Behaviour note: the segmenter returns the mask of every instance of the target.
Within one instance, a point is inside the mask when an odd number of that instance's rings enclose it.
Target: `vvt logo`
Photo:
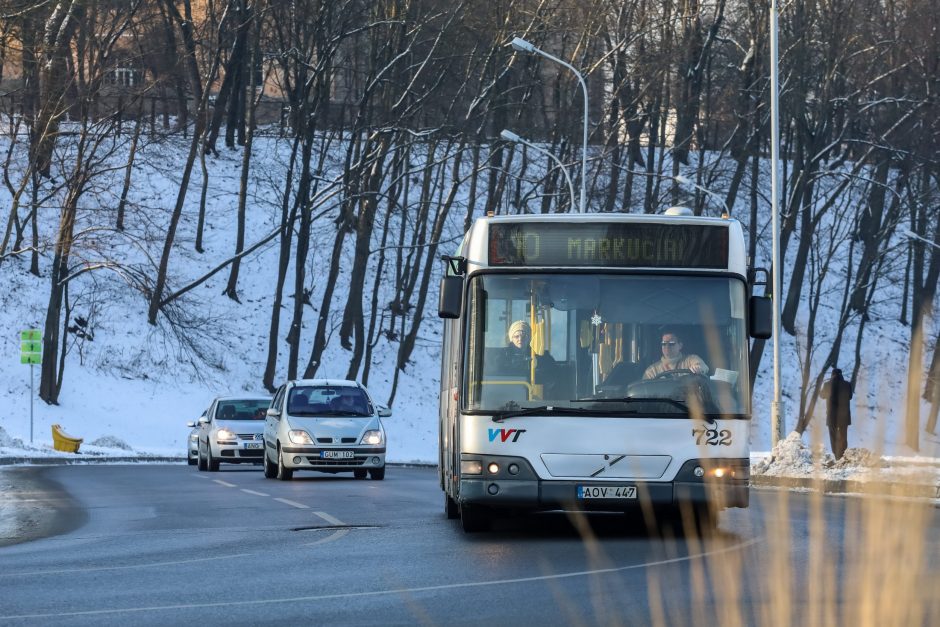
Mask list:
[[[517,442],[520,435],[527,431],[524,429],[507,429],[501,428],[497,429],[491,428],[488,431],[489,442],[495,442],[498,437],[500,441],[504,443],[511,439],[512,442]]]

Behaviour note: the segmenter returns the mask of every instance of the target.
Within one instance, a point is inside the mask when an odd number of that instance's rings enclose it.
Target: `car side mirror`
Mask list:
[[[385,406],[378,406],[378,413],[379,417],[392,417],[392,410]]]
[[[187,427],[191,428],[195,428],[197,423],[194,421],[188,421],[186,424]]]
[[[441,280],[439,298],[439,317],[446,319],[456,319],[460,317],[462,305],[463,287],[463,276],[449,275],[451,276],[444,276]]]
[[[203,415],[198,420],[198,424],[202,425],[204,424],[208,424],[209,420],[207,416]]]
[[[761,339],[769,339],[772,335],[773,311],[773,303],[772,298],[764,296],[750,296],[749,301],[748,321],[749,329],[749,335],[754,338]]]
[[[280,415],[280,411],[278,409],[274,408],[268,408],[266,411],[266,416],[271,417],[277,419],[279,419]]]

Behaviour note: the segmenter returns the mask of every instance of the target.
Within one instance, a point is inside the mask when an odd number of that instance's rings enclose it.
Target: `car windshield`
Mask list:
[[[270,400],[262,399],[227,399],[219,401],[215,413],[215,420],[264,420],[266,415],[266,411],[270,405]]]
[[[571,415],[589,415],[667,417],[748,415],[749,411],[744,282],[736,277],[610,273],[606,274],[478,274],[469,281],[467,337],[462,398],[465,410],[503,414],[546,405],[557,415],[559,409],[572,408]]]
[[[361,388],[349,386],[294,386],[288,395],[287,410],[290,415],[301,416],[369,416],[374,413],[368,398]]]

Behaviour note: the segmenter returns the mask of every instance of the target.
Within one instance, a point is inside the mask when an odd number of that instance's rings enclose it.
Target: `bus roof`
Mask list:
[[[469,271],[492,267],[539,268],[613,268],[729,271],[746,277],[746,253],[742,226],[736,219],[682,215],[602,213],[586,214],[538,214],[490,216],[477,218],[460,245],[458,255],[467,258]]]

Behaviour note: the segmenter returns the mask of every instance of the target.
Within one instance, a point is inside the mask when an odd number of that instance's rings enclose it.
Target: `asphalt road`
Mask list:
[[[659,521],[651,531],[640,517],[609,514],[588,517],[540,514],[499,521],[492,531],[469,535],[444,517],[435,469],[389,468],[385,481],[355,480],[351,477],[297,473],[293,482],[266,481],[257,467],[223,466],[220,473],[206,473],[181,465],[110,465],[15,468],[6,475],[18,488],[17,500],[39,512],[21,542],[0,548],[0,624],[48,625],[303,624],[329,625],[578,624],[758,625],[804,623],[802,611],[818,612],[823,624],[854,624],[857,611],[882,608],[876,598],[861,606],[858,593],[877,581],[884,591],[895,558],[899,570],[916,576],[901,582],[904,598],[883,601],[887,612],[900,602],[919,624],[940,624],[940,510],[908,501],[864,500],[752,489],[752,508],[723,512],[718,532],[704,537],[680,532],[681,520]],[[904,545],[908,550],[924,559],[913,565]],[[886,542],[863,540],[881,534]]]

